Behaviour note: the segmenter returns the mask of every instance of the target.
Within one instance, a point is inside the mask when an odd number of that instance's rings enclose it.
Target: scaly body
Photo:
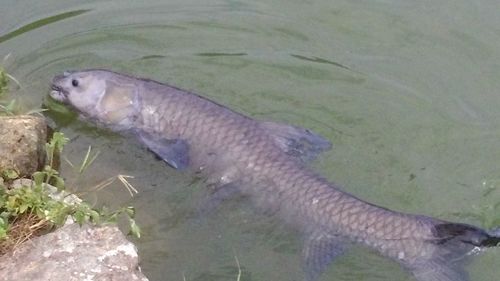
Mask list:
[[[411,272],[420,281],[452,281],[469,280],[457,260],[462,260],[472,249],[496,245],[500,241],[497,235],[469,225],[451,223],[428,217],[397,212],[373,205],[344,192],[309,169],[304,163],[304,159],[313,158],[319,152],[329,147],[328,142],[310,131],[292,126],[254,120],[197,95],[163,84],[103,70],[90,70],[58,76],[54,80],[52,97],[71,105],[85,117],[96,123],[127,134],[133,133],[150,149],[175,168],[189,168],[205,174],[218,191],[224,194],[227,189],[241,193],[251,198],[257,207],[276,211],[282,218],[303,232],[305,244],[303,255],[307,280],[314,280],[334,258],[343,252],[347,242],[361,243],[398,262]]]

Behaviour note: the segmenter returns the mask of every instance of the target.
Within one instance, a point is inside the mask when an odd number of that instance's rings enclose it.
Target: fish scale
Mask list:
[[[465,281],[470,280],[463,267],[466,257],[478,249],[499,245],[500,239],[500,230],[488,231],[470,225],[449,222],[425,216],[401,213],[371,204],[347,193],[308,168],[306,161],[315,157],[320,152],[331,148],[328,141],[306,129],[277,123],[254,120],[200,96],[162,83],[105,70],[86,70],[66,73],[53,79],[51,97],[70,106],[88,119],[112,130],[130,135],[135,134],[142,143],[174,168],[203,172],[213,186],[215,193],[221,196],[238,192],[251,198],[256,207],[276,213],[301,232],[304,239],[303,262],[307,281],[315,281],[331,262],[345,251],[349,243],[360,243],[401,264],[419,281]]]

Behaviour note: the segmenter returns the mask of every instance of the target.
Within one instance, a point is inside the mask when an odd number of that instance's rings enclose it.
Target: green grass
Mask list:
[[[80,225],[87,223],[94,224],[115,223],[119,216],[125,216],[129,222],[129,234],[140,238],[140,229],[134,220],[135,212],[134,207],[123,207],[112,211],[105,208],[97,209],[85,202],[67,202],[52,198],[48,184],[55,186],[60,192],[65,191],[66,196],[73,193],[67,191],[64,181],[59,174],[51,165],[55,155],[60,154],[68,140],[62,133],[55,133],[52,139],[46,146],[48,163],[42,171],[35,172],[32,177],[32,184],[17,188],[9,189],[4,186],[0,186],[0,255],[11,250],[21,243],[36,235],[42,234],[63,225],[67,219],[71,218]],[[137,191],[126,180],[126,176],[118,175],[116,179],[121,179],[127,189]],[[78,170],[83,173],[89,165],[88,153]],[[6,180],[10,181],[15,178],[16,174],[7,174]],[[112,182],[107,181],[99,186],[100,190]]]

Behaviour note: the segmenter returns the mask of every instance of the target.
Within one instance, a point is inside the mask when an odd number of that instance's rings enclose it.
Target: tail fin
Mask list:
[[[439,223],[434,226],[434,234],[435,240],[430,241],[432,248],[432,254],[424,260],[420,260],[409,266],[409,268],[418,281],[466,281],[470,280],[467,273],[464,269],[464,265],[467,263],[468,257],[478,252],[485,247],[494,247],[500,245],[500,231],[493,231],[489,232],[471,225],[455,223]]]
[[[500,234],[498,230],[488,231],[469,225],[465,224],[453,223],[443,223],[435,226],[435,236],[439,239],[440,243],[445,243],[451,240],[451,241],[456,240],[456,242],[460,242],[467,245],[471,245],[477,247],[497,247],[500,243]]]

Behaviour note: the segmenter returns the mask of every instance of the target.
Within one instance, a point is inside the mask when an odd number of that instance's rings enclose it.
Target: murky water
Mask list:
[[[15,94],[26,108],[38,107],[46,97],[51,77],[67,69],[108,68],[162,81],[197,92],[255,118],[286,122],[312,128],[334,142],[334,149],[313,164],[318,171],[350,192],[368,201],[394,209],[490,227],[500,222],[500,181],[500,45],[500,2],[496,1],[259,1],[87,1],[42,1],[3,1],[0,11],[0,58],[11,54],[3,64],[23,85]],[[301,280],[299,256],[300,240],[294,233],[266,214],[256,213],[244,201],[227,202],[211,214],[201,214],[197,206],[205,194],[203,183],[189,175],[173,171],[134,142],[75,120],[71,115],[63,112],[50,114],[56,126],[72,139],[65,152],[71,162],[82,160],[88,145],[102,153],[84,177],[75,179],[69,165],[63,166],[63,172],[78,190],[84,190],[113,175],[124,174],[136,176],[132,182],[141,192],[133,198],[118,184],[88,197],[100,204],[114,205],[133,204],[137,209],[139,222],[143,229],[143,238],[137,241],[145,274],[154,280],[237,280],[237,257],[242,269],[241,280]],[[397,265],[366,250],[355,248],[337,261],[321,280],[412,280]],[[477,258],[469,267],[473,280],[498,280],[500,250],[492,250]]]

